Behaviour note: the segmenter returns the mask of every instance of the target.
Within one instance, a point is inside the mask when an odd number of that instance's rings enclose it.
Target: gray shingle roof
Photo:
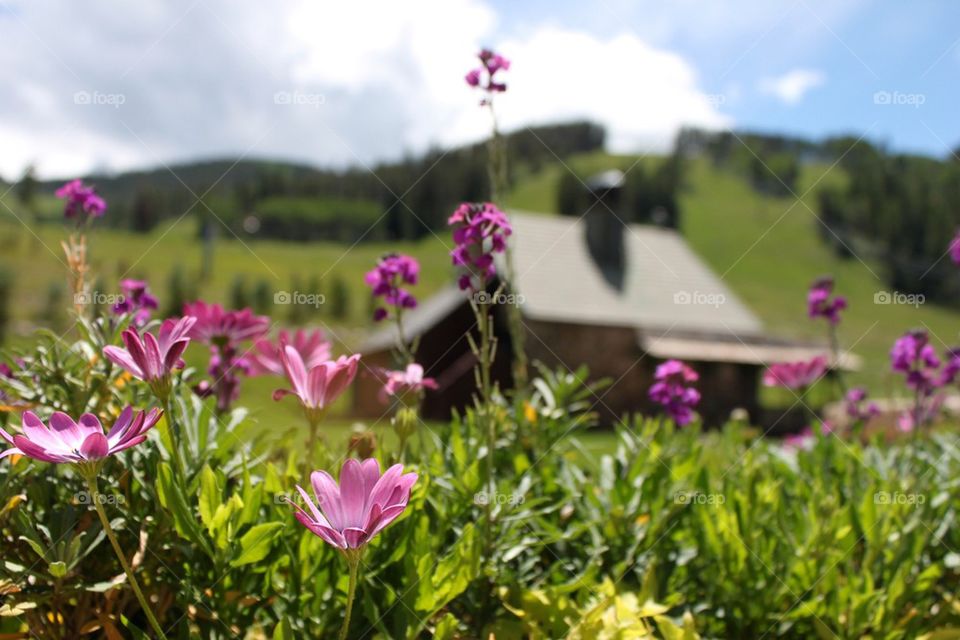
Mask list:
[[[581,324],[627,327],[671,333],[694,332],[731,340],[736,336],[759,335],[762,331],[761,322],[693,251],[677,231],[645,225],[628,225],[624,231],[626,271],[622,289],[613,286],[605,279],[588,251],[585,239],[585,223],[577,218],[514,212],[509,215],[514,231],[511,240],[523,315],[533,319]],[[451,286],[422,301],[417,308],[404,314],[407,338],[419,336],[466,301],[467,294]],[[392,324],[373,334],[361,348],[367,353],[392,348],[397,337]]]
[[[442,289],[425,300],[420,300],[417,307],[405,313],[403,317],[405,338],[409,340],[420,336],[462,304],[467,304],[468,294],[458,289],[455,284]],[[395,325],[392,321],[376,332],[362,346],[362,352],[369,353],[394,348],[397,343],[397,333]]]
[[[763,331],[761,322],[696,254],[674,230],[642,225],[627,225],[624,231],[626,266],[622,290],[608,283],[590,255],[585,240],[585,222],[576,218],[520,213],[510,213],[514,231],[512,238],[518,292],[523,296],[522,312],[530,318],[574,323],[741,334],[755,334]]]

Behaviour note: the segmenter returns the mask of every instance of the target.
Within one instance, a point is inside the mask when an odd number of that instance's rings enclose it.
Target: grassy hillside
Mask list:
[[[882,280],[885,266],[869,259],[841,259],[832,253],[818,235],[826,230],[815,216],[817,189],[845,178],[842,170],[823,165],[805,166],[795,192],[803,196],[801,204],[791,197],[780,198],[758,195],[741,176],[718,169],[705,161],[691,162],[685,188],[681,196],[682,229],[690,244],[760,317],[769,331],[779,335],[810,338],[824,337],[825,326],[806,319],[805,295],[810,282],[820,275],[833,274],[839,291],[851,301],[840,332],[842,342],[863,358],[863,368],[854,378],[870,386],[876,394],[891,395],[902,386],[888,371],[888,352],[894,340],[910,327],[927,327],[939,348],[959,343],[960,312],[930,303],[916,306],[874,303],[876,293],[892,291]],[[565,167],[555,163],[534,175],[525,176],[510,198],[509,205],[533,211],[556,211],[556,187]],[[567,167],[582,177],[613,167],[628,168],[639,158],[588,153],[568,160]],[[645,164],[659,161],[649,157],[638,160]]]
[[[809,282],[819,275],[834,274],[840,291],[852,302],[841,329],[842,341],[864,359],[864,368],[855,377],[886,396],[901,387],[888,372],[887,353],[893,341],[908,327],[926,326],[942,347],[957,341],[960,313],[928,303],[919,307],[874,304],[875,293],[890,290],[880,279],[884,265],[868,260],[837,258],[818,237],[822,225],[807,207],[790,199],[758,195],[740,176],[698,161],[691,163],[681,201],[683,231],[690,243],[762,319],[770,332],[786,336],[819,338],[824,327],[805,318],[805,295]],[[426,296],[451,279],[446,233],[417,243],[362,243],[353,247],[332,242],[296,243],[236,239],[223,229],[215,243],[212,276],[199,278],[202,253],[192,216],[178,223],[164,222],[150,235],[98,229],[90,237],[93,268],[102,276],[106,292],[113,292],[120,277],[148,278],[161,300],[168,294],[167,282],[174,267],[180,265],[202,298],[226,302],[235,277],[244,276],[250,288],[261,282],[273,292],[307,288],[311,279],[321,278],[321,291],[329,297],[330,283],[337,277],[349,286],[349,315],[337,322],[322,310],[307,321],[329,325],[333,336],[347,348],[356,347],[370,326],[368,295],[361,277],[381,253],[400,250],[418,256],[423,266],[419,295]],[[16,215],[0,205],[0,266],[14,273],[14,341],[38,323],[52,286],[65,284],[60,241],[67,231],[59,224],[21,224],[30,220],[11,193],[2,200]],[[556,210],[556,186],[567,167],[584,177],[616,165],[626,170],[637,162],[650,167],[661,159],[591,153],[572,157],[565,165],[555,161],[534,172],[522,172],[507,205],[548,214]],[[815,212],[817,188],[845,178],[839,169],[813,165],[805,168],[796,191]],[[276,381],[256,380],[250,389],[267,396]],[[287,322],[290,307],[275,307],[272,316],[281,323]],[[53,211],[58,205],[51,199],[43,199],[43,210]]]

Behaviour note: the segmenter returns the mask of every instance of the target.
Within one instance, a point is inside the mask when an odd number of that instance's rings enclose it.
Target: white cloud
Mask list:
[[[772,78],[766,78],[760,81],[760,89],[762,93],[774,96],[786,104],[791,105],[798,104],[809,91],[824,84],[826,77],[821,71],[806,69],[794,69],[778,77]]]
[[[61,176],[105,167],[118,170],[192,158],[241,154],[287,158],[319,164],[346,164],[393,158],[438,144],[455,144],[482,138],[489,124],[463,77],[480,45],[494,44],[515,62],[507,77],[511,89],[497,101],[505,128],[577,118],[592,118],[607,126],[612,150],[663,149],[681,124],[723,127],[731,123],[718,109],[722,102],[701,93],[694,68],[680,56],[627,33],[600,39],[584,31],[537,25],[503,39],[499,15],[484,0],[412,0],[398,4],[364,0],[338,4],[296,0],[271,3],[235,3],[228,0],[115,2],[58,3],[51,0],[22,0],[0,12],[0,65],[16,71],[12,81],[0,85],[0,174],[14,178],[28,162],[36,162],[41,176]],[[76,98],[78,92],[91,97],[87,104]]]

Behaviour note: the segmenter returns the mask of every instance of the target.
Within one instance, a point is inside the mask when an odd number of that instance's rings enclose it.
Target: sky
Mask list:
[[[955,116],[960,95],[960,2],[930,0],[920,3],[856,0],[737,1],[559,0],[355,0],[333,3],[322,0],[170,0],[104,1],[0,0],[0,64],[8,73],[0,88],[0,176],[12,180],[32,163],[42,178],[160,166],[200,158],[276,158],[324,166],[368,165],[441,146],[480,140],[490,123],[464,78],[481,46],[493,47],[511,60],[507,93],[497,98],[498,117],[506,130],[585,117],[607,127],[609,150],[622,153],[667,150],[679,126],[743,129],[817,137],[860,134],[893,150],[946,157],[960,145],[960,120]]]

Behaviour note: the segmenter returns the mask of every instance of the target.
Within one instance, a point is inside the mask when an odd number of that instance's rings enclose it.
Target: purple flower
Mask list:
[[[834,283],[832,278],[826,277],[816,280],[810,287],[807,298],[808,306],[808,316],[812,319],[819,317],[826,318],[830,323],[835,325],[840,322],[840,312],[848,307],[846,298],[842,296],[831,297],[833,291]]]
[[[339,486],[326,471],[315,471],[310,475],[316,501],[315,503],[301,486],[296,487],[307,509],[291,502],[296,509],[296,518],[313,533],[334,547],[341,550],[362,548],[377,534],[399,517],[407,507],[411,488],[418,479],[417,473],[403,473],[402,464],[392,465],[382,476],[377,459],[367,459],[361,462],[351,458],[345,461],[341,470]]]
[[[774,363],[768,366],[763,375],[763,385],[773,387],[783,387],[789,389],[801,389],[809,386],[818,380],[827,372],[828,362],[826,356],[817,356],[808,361],[802,361]]]
[[[655,373],[655,382],[650,388],[648,393],[651,400],[661,405],[678,426],[685,426],[693,420],[694,414],[693,408],[700,402],[700,393],[691,385],[699,379],[699,375],[689,366],[678,360],[668,360],[657,367]]]
[[[308,368],[295,348],[287,345],[281,353],[281,360],[292,390],[281,389],[274,392],[273,397],[276,402],[288,395],[294,395],[298,397],[310,423],[317,423],[332,403],[348,388],[356,376],[360,354],[355,354],[349,357],[343,356],[334,361],[323,362],[315,366]]]
[[[851,418],[858,421],[866,421],[880,413],[880,410],[876,403],[871,402],[867,403],[868,391],[863,387],[855,387],[848,390],[845,396],[845,406],[847,415]]]
[[[164,321],[156,338],[151,334],[145,332],[141,337],[136,328],[128,328],[122,334],[126,349],[111,345],[104,348],[103,352],[106,357],[138,379],[147,382],[158,397],[163,398],[169,393],[172,371],[183,366],[182,354],[190,342],[189,334],[196,321],[194,317],[188,316],[178,320],[168,319]]]
[[[898,423],[902,431],[911,431],[919,425],[926,424],[933,420],[943,401],[943,394],[935,394],[939,388],[953,383],[960,370],[960,351],[954,348],[947,351],[947,361],[944,365],[929,341],[928,333],[923,330],[913,330],[900,337],[895,343],[890,353],[892,371],[904,374],[907,387],[913,390],[915,398],[913,409],[900,417]]]
[[[258,339],[254,344],[254,348],[248,358],[252,375],[262,375],[269,374],[281,376],[285,375],[282,359],[282,350],[288,345],[294,348],[299,354],[307,369],[312,368],[323,362],[328,361],[331,356],[331,345],[321,330],[315,330],[308,333],[301,328],[291,335],[287,330],[281,330],[275,342],[265,338]]]
[[[481,88],[488,93],[497,93],[506,91],[507,86],[496,77],[499,71],[507,71],[510,67],[510,61],[501,55],[484,48],[478,55],[482,66],[471,70],[465,75],[465,80],[470,87]]]
[[[218,304],[208,304],[202,301],[184,304],[184,314],[195,317],[196,321],[189,333],[189,338],[209,344],[211,348],[211,357],[208,372],[213,379],[212,383],[202,382],[194,389],[201,397],[215,395],[217,413],[226,413],[239,394],[240,374],[248,375],[251,371],[250,362],[240,356],[239,347],[242,342],[258,338],[267,332],[270,322],[268,317],[255,315],[249,308],[237,311],[226,311]]]
[[[421,364],[411,363],[403,370],[386,371],[381,372],[384,378],[384,384],[379,395],[381,402],[387,402],[390,397],[401,397],[408,393],[418,395],[425,389],[437,389],[436,379],[424,377],[424,370]]]
[[[184,316],[194,316],[197,321],[190,332],[190,338],[213,345],[221,345],[227,343],[237,344],[247,340],[258,338],[269,330],[270,321],[268,317],[255,315],[249,308],[237,311],[225,311],[220,304],[208,304],[202,301],[184,304]]]
[[[808,425],[798,432],[788,435],[783,438],[783,446],[788,449],[808,449],[813,445],[814,439],[814,431],[812,427]],[[829,422],[823,421],[820,425],[820,430],[821,434],[826,435],[833,433],[833,427]]]
[[[956,353],[951,350],[948,365],[939,371],[942,363],[929,339],[927,332],[923,330],[914,330],[905,334],[896,341],[890,353],[892,371],[905,374],[907,386],[922,396],[928,396],[938,387],[951,383],[960,369],[956,360]]]
[[[79,216],[80,221],[84,222],[88,218],[102,217],[106,209],[106,202],[95,191],[94,187],[85,185],[79,178],[66,183],[54,192],[57,198],[65,199],[64,214],[67,219]]]
[[[960,230],[958,230],[954,237],[951,241],[949,245],[949,252],[951,259],[955,265],[960,265]]]
[[[462,203],[448,220],[448,225],[453,228],[453,240],[456,246],[451,252],[452,261],[455,266],[461,267],[466,271],[458,280],[460,289],[484,289],[487,281],[496,273],[494,262],[494,254],[503,252],[506,248],[506,238],[513,232],[507,216],[492,203]]]
[[[120,282],[122,299],[113,306],[112,311],[116,314],[133,313],[135,326],[142,326],[148,322],[152,311],[158,309],[158,301],[149,291],[146,281],[131,279],[125,279]]]
[[[83,414],[77,422],[64,413],[55,411],[49,419],[49,429],[32,411],[23,412],[21,434],[12,435],[0,428],[0,436],[14,447],[0,453],[0,458],[12,455],[23,455],[41,461],[55,463],[80,463],[97,462],[109,456],[141,443],[146,439],[146,432],[156,424],[162,414],[161,410],[153,409],[148,414],[141,411],[134,414],[133,409],[127,406],[107,434],[103,434],[103,428],[98,418],[92,414]]]
[[[374,312],[374,321],[380,321],[390,316],[390,309],[397,314],[404,309],[416,308],[417,302],[415,297],[405,289],[403,285],[415,285],[418,281],[420,266],[415,258],[399,254],[390,254],[381,258],[374,269],[365,275],[365,283],[371,287],[374,298],[381,298],[386,306],[378,306]]]

